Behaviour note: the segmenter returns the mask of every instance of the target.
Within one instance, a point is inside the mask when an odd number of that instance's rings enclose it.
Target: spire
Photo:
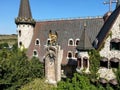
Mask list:
[[[120,0],[117,0],[116,8],[118,8],[120,5]]]
[[[77,47],[75,48],[78,50],[88,50],[93,49],[92,45],[87,34],[86,29],[86,23],[84,23],[84,29],[81,36],[80,41]]]
[[[16,18],[15,23],[18,24],[22,24],[20,23],[25,24],[30,24],[35,25],[35,22],[33,18],[32,20],[32,16],[30,7],[29,0],[21,0],[19,11],[18,17]]]

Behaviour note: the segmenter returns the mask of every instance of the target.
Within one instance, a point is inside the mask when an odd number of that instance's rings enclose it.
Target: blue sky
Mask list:
[[[97,16],[103,16],[109,9],[109,5],[104,5],[103,2],[106,1],[110,1],[108,0],[29,0],[30,2],[31,7],[32,15],[35,20],[39,20],[54,19],[59,18],[57,19],[64,18],[75,18],[80,17]],[[14,20],[18,15],[19,8],[20,2],[20,0],[0,0],[1,1],[0,6],[0,34],[16,34],[16,26],[14,22]],[[113,8],[112,8],[114,11],[115,5],[116,4],[112,4]]]

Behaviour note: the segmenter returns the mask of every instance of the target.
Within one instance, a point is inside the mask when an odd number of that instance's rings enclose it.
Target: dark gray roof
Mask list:
[[[44,46],[46,43],[48,38],[49,30],[53,30],[51,31],[54,32],[56,31],[58,34],[58,42],[61,47],[63,50],[63,59],[62,63],[65,64],[66,64],[67,60],[67,55],[68,51],[72,51],[74,56],[76,50],[76,46],[75,45],[73,46],[68,46],[68,40],[72,38],[74,41],[74,43],[76,39],[80,39],[83,31],[84,29],[84,23],[85,21],[87,25],[86,29],[87,35],[88,33],[87,37],[88,36],[91,43],[95,40],[96,37],[104,23],[104,22],[103,18],[92,18],[90,19],[81,19],[65,20],[48,21],[38,22],[36,23],[34,31],[34,35],[30,46],[28,49],[28,56],[32,56],[33,54],[33,50],[36,49],[38,51],[40,60],[42,61],[43,57],[45,54],[45,48],[44,50],[45,46]],[[37,39],[40,39],[40,46],[36,46],[35,44],[35,40]]]
[[[111,29],[111,27],[112,27],[120,12],[120,6],[115,10],[113,12],[109,17],[101,29],[99,33],[96,38],[98,39],[97,49],[99,49],[103,43],[105,39],[109,33]]]
[[[79,51],[84,50],[88,50],[93,49],[93,47],[91,43],[90,38],[88,36],[86,29],[87,26],[84,26],[84,31],[83,29],[82,34],[80,38],[80,41],[77,47],[75,48]]]

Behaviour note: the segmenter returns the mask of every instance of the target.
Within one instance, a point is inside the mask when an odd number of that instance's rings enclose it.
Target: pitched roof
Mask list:
[[[120,12],[120,6],[115,10],[113,12],[106,21],[105,24],[104,24],[96,38],[97,38],[98,42],[97,47],[97,49],[99,49],[107,36],[108,35],[110,30],[111,30],[111,26],[112,27]]]
[[[42,61],[43,57],[45,54],[45,49],[44,49],[48,38],[49,30],[53,30],[51,31],[54,32],[56,31],[58,34],[58,42],[61,47],[62,50],[63,48],[63,57],[62,64],[64,64],[68,63],[67,59],[67,55],[68,51],[72,51],[74,56],[74,54],[76,50],[76,45],[72,46],[68,46],[68,42],[71,37],[74,41],[74,43],[76,39],[80,39],[83,31],[84,29],[84,23],[85,21],[87,25],[86,29],[87,35],[89,39],[90,42],[93,42],[95,40],[96,36],[100,30],[104,23],[104,22],[103,18],[90,18],[88,19],[80,19],[64,20],[47,21],[42,21],[40,22],[38,21],[35,26],[33,39],[32,40],[29,48],[28,49],[28,56],[32,56],[33,54],[33,50],[36,49],[38,51],[39,55],[38,55],[41,61]],[[36,39],[39,39],[40,41],[40,46],[36,46],[35,43]]]
[[[78,51],[83,50],[88,50],[93,49],[93,47],[91,43],[90,39],[87,34],[86,29],[87,26],[84,26],[84,31],[83,29],[82,33],[79,44],[78,45],[76,48]]]

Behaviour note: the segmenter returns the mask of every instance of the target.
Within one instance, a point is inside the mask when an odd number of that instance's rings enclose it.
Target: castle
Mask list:
[[[110,12],[106,13],[103,17],[90,18],[80,19],[81,18],[76,19],[64,20],[44,21],[35,21],[32,17],[31,11],[30,9],[29,0],[21,0],[18,17],[14,20],[17,26],[18,38],[18,46],[19,48],[23,48],[23,47],[27,49],[27,55],[29,58],[36,57],[42,62],[45,63],[45,76],[47,80],[46,81],[50,83],[56,83],[61,80],[61,77],[66,77],[72,75],[76,70],[79,74],[83,70],[85,71],[84,72],[89,74],[90,72],[89,67],[90,69],[90,64],[88,51],[94,49],[100,50],[99,54],[100,53],[101,57],[104,57],[100,60],[100,66],[99,70],[100,76],[103,80],[102,81],[106,82],[105,80],[111,81],[113,84],[117,84],[116,80],[116,76],[114,74],[112,70],[112,68],[117,68],[120,64],[120,0],[117,1],[116,9],[112,12]],[[54,34],[52,33],[55,32]]]

